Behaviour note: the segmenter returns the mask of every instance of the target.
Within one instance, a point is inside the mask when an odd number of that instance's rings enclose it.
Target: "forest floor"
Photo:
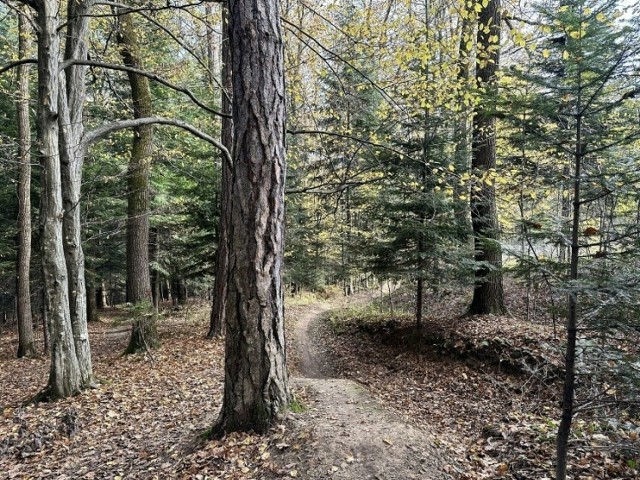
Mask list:
[[[129,333],[126,311],[106,310],[99,323],[90,325],[94,370],[100,386],[63,402],[22,405],[47,383],[48,358],[14,359],[18,341],[12,331],[0,334],[0,478],[136,479],[140,478],[249,479],[301,478],[318,479],[477,479],[488,478],[535,479],[552,478],[553,441],[557,424],[559,342],[550,324],[516,321],[513,317],[461,320],[457,314],[458,300],[445,299],[431,306],[422,334],[417,338],[408,318],[388,313],[372,314],[373,310],[333,300],[287,306],[287,326],[294,398],[291,411],[268,435],[232,434],[220,440],[206,441],[207,428],[213,424],[219,410],[223,383],[223,341],[205,339],[209,307],[202,305],[167,314],[160,324],[162,347],[152,353],[122,357]],[[578,417],[571,461],[571,479],[639,478],[636,462],[640,421],[624,410],[608,430],[588,417]],[[610,449],[611,443],[624,443],[631,454],[625,456]]]
[[[507,293],[511,314],[503,316],[468,317],[463,314],[469,299],[449,293],[426,298],[428,307],[420,334],[416,331],[414,318],[397,312],[412,301],[399,295],[387,305],[382,302],[360,308],[351,306],[329,312],[308,326],[316,354],[331,360],[331,376],[352,380],[363,386],[388,410],[395,413],[397,419],[414,424],[428,432],[446,462],[445,468],[461,480],[484,479],[549,480],[554,478],[555,437],[560,416],[563,356],[563,326],[553,324],[539,298],[529,305],[529,318],[526,317],[523,291],[510,285]],[[609,408],[581,410],[574,418],[569,464],[569,478],[575,480],[640,479],[640,417],[636,402],[626,406],[612,401],[623,397],[623,385],[609,377],[601,398],[587,396],[598,389],[591,385],[578,391],[578,399],[589,407],[611,404]],[[638,355],[640,336],[635,332],[622,339],[621,347],[632,355]]]
[[[293,339],[290,343],[294,361],[293,369],[298,376],[293,379],[294,390],[301,400],[304,412],[289,414],[287,421],[295,432],[308,431],[311,440],[299,449],[288,450],[276,458],[280,464],[288,464],[303,478],[318,480],[330,478],[343,479],[453,479],[454,469],[448,457],[447,449],[441,447],[436,436],[426,428],[417,427],[396,412],[386,409],[360,383],[339,377],[334,370],[331,357],[326,355],[325,344],[319,336],[320,319],[329,307],[325,304],[313,308],[289,309],[289,317],[293,332]]]

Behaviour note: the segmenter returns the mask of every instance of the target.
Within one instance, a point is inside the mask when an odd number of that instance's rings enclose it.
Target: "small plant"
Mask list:
[[[294,397],[291,401],[288,406],[288,410],[293,413],[302,413],[306,411],[307,407],[303,404],[296,398]]]

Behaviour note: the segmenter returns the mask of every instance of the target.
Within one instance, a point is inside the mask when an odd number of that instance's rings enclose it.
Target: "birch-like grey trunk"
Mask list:
[[[62,167],[62,172],[64,215],[64,243],[65,259],[69,276],[70,313],[76,351],[80,368],[83,387],[93,383],[92,365],[87,324],[87,307],[84,253],[82,249],[80,203],[83,165],[86,152],[82,145],[82,139],[84,132],[83,115],[86,96],[85,80],[87,67],[74,65],[66,68],[64,75],[60,75],[59,109],[60,115],[60,156]],[[65,60],[87,58],[87,37],[90,18],[89,14],[93,5],[93,0],[68,2],[67,11],[66,41],[64,55]]]
[[[68,276],[63,244],[63,219],[64,215],[59,150],[59,110],[58,112],[60,42],[58,34],[60,5],[59,0],[40,0],[37,5],[38,37],[38,108],[37,117],[40,143],[39,148],[43,166],[42,209],[42,248],[44,277],[50,326],[51,356],[51,365],[47,393],[52,398],[64,398],[78,393],[82,387],[81,369],[78,361],[70,318]]]
[[[286,366],[283,300],[281,273],[283,257],[285,162],[285,103],[283,46],[278,0],[230,0],[230,35],[232,54],[234,144],[233,155],[233,183],[231,201],[229,279],[226,308],[226,338],[225,381],[223,404],[214,433],[242,430],[266,431],[289,401],[290,396]]]
[[[31,229],[31,136],[29,112],[29,66],[25,64],[18,67],[18,98],[16,103],[18,126],[18,159],[19,163],[18,200],[18,250],[17,273],[17,291],[18,357],[32,356],[36,354],[33,331],[30,291]],[[19,58],[26,58],[31,47],[31,33],[26,15],[20,11],[19,16],[19,43],[18,48]]]

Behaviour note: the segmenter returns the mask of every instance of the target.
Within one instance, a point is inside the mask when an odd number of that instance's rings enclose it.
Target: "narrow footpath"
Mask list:
[[[293,379],[294,386],[307,392],[304,412],[292,415],[292,422],[299,428],[311,430],[311,439],[301,450],[288,452],[287,458],[298,471],[299,478],[318,479],[388,480],[421,479],[445,480],[455,478],[446,472],[448,461],[445,453],[437,447],[437,440],[432,433],[411,425],[392,412],[388,411],[361,386],[353,381],[334,377],[330,359],[317,333],[317,328],[322,316],[331,308],[325,304],[317,304],[308,307],[293,320],[293,339],[297,356],[297,377]]]

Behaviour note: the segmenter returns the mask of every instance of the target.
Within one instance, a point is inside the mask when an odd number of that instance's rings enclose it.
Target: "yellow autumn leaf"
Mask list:
[[[550,55],[550,53],[548,49],[544,49],[542,52],[543,58],[547,59]]]
[[[564,61],[569,59],[569,53],[566,49],[565,51],[564,49],[562,57]]]
[[[600,22],[604,22],[606,19],[605,15],[601,12],[596,15],[596,20],[598,20]]]

